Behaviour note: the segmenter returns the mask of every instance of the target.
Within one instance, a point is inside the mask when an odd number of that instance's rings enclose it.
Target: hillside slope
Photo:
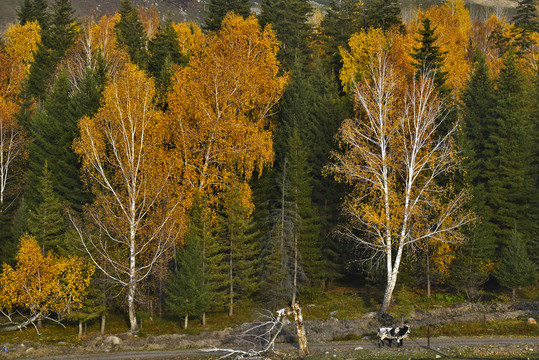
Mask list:
[[[189,20],[201,23],[204,18],[205,6],[210,0],[131,0],[135,6],[144,6],[146,7],[155,6],[159,14],[164,18],[167,14],[171,14],[174,21],[185,21]],[[78,16],[82,17],[93,15],[99,17],[105,14],[109,14],[118,11],[120,0],[72,0],[72,4],[76,11]],[[516,4],[516,0],[465,0],[469,6],[474,16],[483,16],[489,12],[493,12],[505,14],[509,12]],[[17,21],[16,12],[23,0],[0,0],[0,31],[5,30],[8,25]],[[405,20],[411,18],[418,7],[426,7],[443,2],[443,0],[400,0],[403,16]],[[331,0],[315,0],[312,2],[323,8],[329,4]],[[254,8],[258,7],[256,3],[258,1],[253,1]]]

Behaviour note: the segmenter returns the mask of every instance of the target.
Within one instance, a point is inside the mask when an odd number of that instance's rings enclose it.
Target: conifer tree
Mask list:
[[[517,0],[516,14],[513,19],[516,25],[520,28],[521,32],[518,39],[517,44],[521,46],[521,51],[530,47],[533,43],[533,41],[530,37],[531,33],[539,31],[539,19],[537,5],[537,0]]]
[[[208,6],[208,10],[207,17],[204,28],[210,31],[216,31],[220,29],[222,20],[223,20],[227,13],[232,11],[237,14],[243,16],[244,18],[249,16],[251,12],[251,4],[250,0],[210,0]]]
[[[537,280],[537,272],[536,267],[529,258],[527,253],[525,244],[523,242],[521,234],[514,229],[511,234],[510,239],[506,247],[503,249],[501,259],[498,270],[496,273],[496,277],[501,284],[512,289],[513,300],[516,296],[516,289],[521,287],[535,284]]]
[[[39,45],[31,65],[25,88],[26,93],[41,102],[45,99],[49,85],[52,81],[52,75],[60,61],[62,60],[68,49],[75,43],[77,25],[74,15],[74,10],[71,5],[71,0],[56,0],[52,7],[53,12],[50,15],[50,24],[46,29],[42,29],[42,41]]]
[[[517,227],[524,238],[534,237],[533,229],[534,225],[533,218],[530,212],[534,196],[534,183],[532,166],[533,156],[533,128],[530,121],[530,104],[525,92],[525,80],[515,61],[514,55],[511,51],[506,54],[503,67],[497,81],[496,104],[495,114],[496,122],[492,124],[489,133],[489,146],[486,150],[489,196],[487,200],[487,205],[490,209],[490,217],[499,249],[505,244],[513,229]]]
[[[459,140],[463,154],[464,180],[471,190],[473,195],[470,205],[478,218],[478,222],[470,235],[474,250],[474,256],[482,256],[483,260],[493,259],[496,246],[491,220],[491,212],[486,203],[491,196],[489,192],[487,164],[490,155],[488,149],[492,147],[491,140],[489,136],[491,130],[495,124],[495,114],[496,102],[494,90],[494,83],[490,77],[489,70],[483,55],[477,54],[473,70],[462,97],[462,117]]]
[[[128,53],[132,62],[142,68],[146,68],[148,64],[148,56],[146,48],[148,40],[142,23],[135,8],[131,4],[130,0],[121,0],[119,12],[121,17],[119,22],[115,26],[118,44],[126,47]]]
[[[438,37],[435,34],[436,28],[432,28],[430,19],[426,16],[421,22],[421,27],[418,31],[419,36],[417,39],[420,43],[420,47],[414,47],[412,57],[415,61],[414,65],[416,68],[418,77],[423,74],[434,72],[434,80],[437,90],[444,96],[447,92],[445,85],[447,72],[442,71],[442,67],[444,59],[444,54],[435,43]]]
[[[35,211],[30,210],[28,223],[28,227],[31,234],[35,236],[42,249],[47,252],[52,251],[57,254],[62,255],[66,255],[70,253],[70,249],[66,241],[66,225],[62,215],[63,211],[59,198],[54,191],[50,172],[46,162],[40,180],[40,186],[39,190],[41,201],[37,206]]]
[[[330,61],[330,65],[337,76],[342,66],[341,62],[340,47],[347,48],[349,39],[352,34],[357,33],[363,28],[364,22],[364,13],[363,2],[356,0],[332,0],[326,14],[322,20],[320,28],[322,45],[324,50]]]
[[[58,63],[65,55],[67,50],[74,45],[77,33],[77,25],[75,15],[75,11],[72,7],[71,0],[55,0],[52,6],[52,12],[50,18],[50,27],[43,35],[42,40],[45,46],[52,51],[53,62]]]
[[[179,317],[184,317],[184,328],[188,327],[189,316],[201,316],[208,310],[210,302],[210,293],[208,285],[207,273],[204,266],[203,245],[201,241],[203,230],[197,224],[192,222],[186,235],[184,245],[178,251],[176,257],[176,267],[169,279],[166,292],[167,296],[166,303],[170,311],[175,315]]]
[[[153,39],[149,41],[148,48],[149,57],[148,70],[156,81],[157,90],[160,104],[163,109],[166,110],[166,95],[169,89],[173,72],[172,66],[176,64],[185,64],[188,60],[180,53],[179,43],[177,34],[172,25],[172,21],[168,18],[164,25],[160,27],[158,32]]]
[[[405,32],[405,27],[402,21],[400,7],[398,1],[394,0],[370,0],[366,2],[366,15],[365,28],[370,27],[380,28],[385,31],[391,28],[395,28],[402,32]]]
[[[219,216],[219,230],[217,236],[217,241],[222,243],[223,259],[228,276],[226,280],[229,316],[234,316],[234,305],[237,300],[244,299],[254,295],[259,289],[258,258],[259,252],[255,238],[259,234],[254,229],[254,224],[250,215],[252,210],[246,184],[242,184],[237,177],[233,176],[224,195]]]
[[[342,121],[352,115],[352,106],[348,97],[341,95],[339,87],[330,71],[326,70],[321,61],[316,60],[308,80],[309,86],[313,90],[314,98],[311,104],[311,112],[307,124],[301,126],[303,135],[303,143],[308,152],[308,164],[311,169],[312,203],[316,207],[320,218],[322,232],[321,236],[322,254],[324,258],[324,280],[333,280],[343,274],[348,258],[351,253],[344,244],[338,242],[334,235],[334,231],[339,222],[338,214],[342,199],[345,193],[345,186],[322,174],[322,169],[329,161],[330,153],[334,147],[335,135]]]
[[[63,71],[58,77],[51,95],[45,101],[42,109],[38,110],[32,121],[31,132],[34,141],[29,145],[30,150],[29,169],[27,175],[29,183],[26,193],[29,208],[34,210],[37,204],[40,183],[39,178],[43,170],[43,165],[47,162],[51,171],[51,177],[55,191],[62,201],[68,201],[72,208],[77,211],[81,211],[83,204],[88,201],[88,194],[84,192],[79,173],[79,161],[72,148],[73,141],[78,135],[77,122],[80,116],[84,115],[84,107],[82,97],[82,92],[73,100],[70,95],[71,89],[67,73]],[[81,91],[94,91],[99,92],[99,86],[93,88],[94,82],[89,78],[81,82]],[[94,100],[93,106],[94,112],[99,103]],[[94,98],[100,95],[94,94]]]
[[[324,270],[322,254],[321,235],[320,220],[316,208],[313,207],[311,199],[312,195],[311,177],[310,170],[307,159],[307,152],[300,137],[298,130],[295,129],[288,141],[288,150],[287,157],[289,160],[289,185],[288,196],[290,200],[296,221],[294,232],[294,244],[293,248],[294,254],[294,274],[304,274],[304,282],[314,284],[318,284],[324,278]],[[299,278],[294,281],[296,288],[300,287]]]
[[[282,65],[285,69],[291,69],[297,58],[302,61],[306,61],[306,56],[311,53],[309,46],[309,40],[313,34],[313,30],[308,18],[312,11],[312,7],[307,0],[263,0],[261,4],[261,13],[259,18],[261,26],[271,24],[277,35],[278,40],[281,41],[282,45],[278,55]]]
[[[23,25],[29,21],[37,21],[41,27],[42,31],[46,31],[48,29],[49,21],[48,5],[47,0],[24,0],[21,6],[17,12],[17,16],[20,24]]]

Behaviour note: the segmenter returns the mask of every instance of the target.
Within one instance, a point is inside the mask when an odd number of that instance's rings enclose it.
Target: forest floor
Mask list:
[[[485,359],[508,358],[539,359],[539,327],[532,319],[539,318],[539,301],[521,301],[507,304],[498,303],[484,304],[467,302],[450,307],[437,307],[427,310],[416,308],[408,312],[381,317],[371,312],[352,319],[337,319],[334,312],[325,320],[305,320],[308,343],[312,353],[306,359],[313,360],[336,359],[403,359],[448,358],[478,358]],[[217,358],[224,353],[207,353],[199,349],[245,349],[246,344],[240,340],[240,335],[256,323],[250,322],[216,331],[202,331],[197,334],[177,333],[152,336],[143,335],[134,337],[123,334],[106,334],[91,333],[78,343],[59,341],[38,342],[26,340],[0,343],[8,348],[8,353],[0,353],[0,358],[49,359],[98,359],[102,360],[123,359],[172,359],[195,358],[206,359]],[[398,325],[405,322],[411,326],[412,332],[402,348],[392,347],[378,348],[375,333],[378,326]],[[288,359],[297,358],[297,344],[294,323],[288,323],[277,340],[276,349],[282,355],[270,354],[269,359]],[[427,333],[430,337],[430,350],[428,346]]]

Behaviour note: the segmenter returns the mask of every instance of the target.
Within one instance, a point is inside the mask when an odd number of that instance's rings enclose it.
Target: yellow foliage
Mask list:
[[[0,308],[8,313],[15,308],[26,308],[31,315],[40,313],[45,316],[52,312],[63,314],[73,309],[81,307],[95,269],[85,259],[75,256],[67,258],[59,257],[51,253],[44,256],[36,240],[32,236],[24,235],[20,240],[19,249],[16,256],[17,264],[14,270],[10,265],[4,264],[2,274],[0,278]]]
[[[244,20],[241,16],[229,15],[223,20],[220,32],[206,37],[199,51],[193,52],[186,67],[176,69],[173,79],[173,84],[169,99],[169,118],[173,132],[174,143],[178,145],[178,158],[182,159],[185,166],[183,183],[188,183],[198,191],[205,191],[209,188],[220,188],[231,172],[236,172],[245,179],[249,178],[255,169],[261,171],[263,166],[273,160],[272,137],[267,123],[270,111],[282,94],[286,80],[284,76],[278,76],[279,64],[276,58],[278,42],[273,31],[268,27],[261,31],[257,20],[253,15]],[[197,38],[195,35],[190,43],[195,43]]]
[[[11,26],[6,30],[5,35],[6,50],[8,54],[18,59],[25,67],[25,72],[28,72],[30,64],[34,58],[34,54],[38,47],[39,43],[41,43],[41,29],[36,20],[32,22],[28,22],[24,25],[16,24]]]
[[[340,49],[343,60],[343,67],[340,74],[340,80],[347,91],[354,81],[360,80],[371,71],[370,67],[373,62],[374,57],[383,52],[387,54],[389,60],[390,60],[399,76],[406,77],[413,74],[414,70],[411,57],[413,36],[395,31],[391,30],[384,33],[380,28],[371,28],[366,31],[363,30],[359,33],[352,35],[349,41],[350,52],[344,49]]]
[[[205,41],[205,37],[200,28],[196,23],[190,22],[184,23],[174,23],[173,26],[174,29],[177,34],[179,43],[180,50],[182,54],[188,56],[193,53],[201,50]]]
[[[429,18],[436,29],[435,34],[438,38],[435,44],[444,55],[444,59],[442,71],[447,72],[447,78],[446,83],[456,97],[466,84],[467,78],[471,68],[471,56],[468,54],[470,38],[472,34],[472,24],[469,12],[466,8],[463,0],[449,0],[438,6],[434,6],[423,12],[419,11],[417,19],[408,27],[408,32],[412,34],[417,34],[421,21],[425,18]],[[414,47],[420,47],[416,37]]]
[[[368,71],[373,58],[379,52],[388,48],[388,40],[382,30],[378,28],[369,28],[367,31],[363,30],[359,33],[352,35],[349,40],[350,51],[340,48],[343,63],[343,67],[340,74],[340,79],[345,89],[350,87],[354,80],[361,79]]]

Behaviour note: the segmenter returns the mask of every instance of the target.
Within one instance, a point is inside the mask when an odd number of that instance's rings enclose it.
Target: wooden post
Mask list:
[[[428,345],[427,345],[430,349],[430,325],[427,325],[427,337]]]

